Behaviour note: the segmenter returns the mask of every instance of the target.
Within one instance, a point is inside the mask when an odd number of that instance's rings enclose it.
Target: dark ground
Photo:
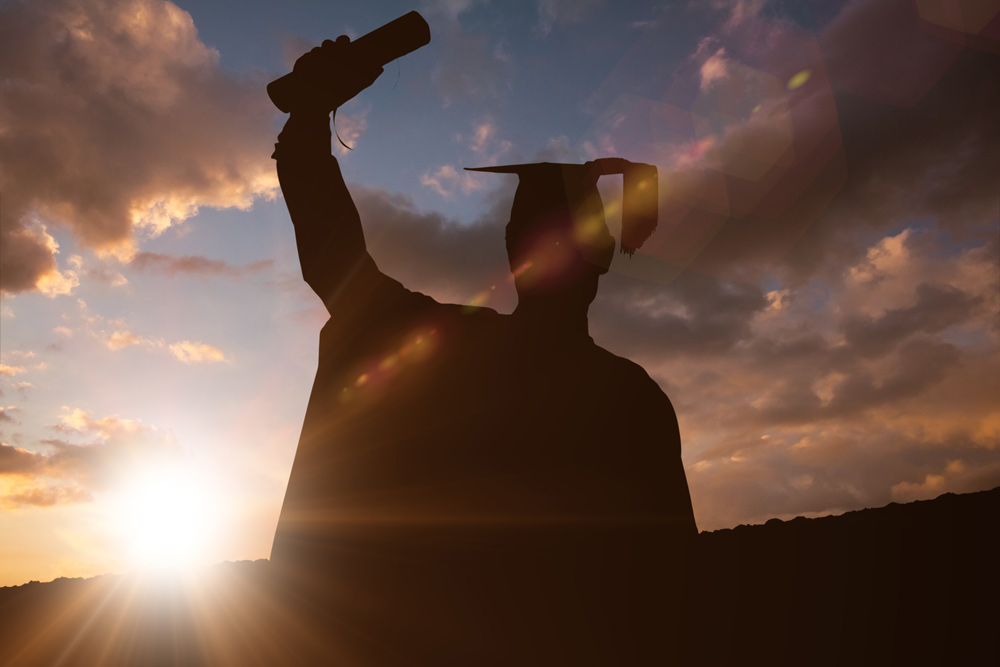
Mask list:
[[[677,628],[664,630],[664,639],[683,647],[676,664],[735,665],[1000,665],[1000,487],[992,490],[861,511],[817,519],[772,520],[761,526],[744,526],[699,535],[693,558],[683,577],[682,617]],[[332,648],[366,643],[346,626],[325,626],[327,633],[307,630],[286,590],[271,580],[267,560],[220,564],[196,574],[181,576],[109,575],[0,588],[0,665],[189,665],[364,664],[358,653]]]

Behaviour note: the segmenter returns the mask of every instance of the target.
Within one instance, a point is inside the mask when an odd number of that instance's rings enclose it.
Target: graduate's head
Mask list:
[[[616,243],[606,224],[603,204],[596,184],[602,174],[626,173],[622,251],[630,254],[651,234],[656,224],[656,168],[648,165],[634,164],[618,158],[607,158],[580,165],[544,163],[482,168],[478,170],[505,173],[517,173],[520,177],[506,231],[506,243],[510,266],[519,296],[561,294],[592,283],[596,290],[596,278],[609,270]],[[646,197],[642,202],[632,191],[638,191]]]

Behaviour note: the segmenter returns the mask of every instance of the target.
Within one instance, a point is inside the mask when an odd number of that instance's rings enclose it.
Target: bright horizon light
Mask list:
[[[175,569],[198,564],[207,554],[206,543],[217,528],[218,499],[203,478],[192,471],[179,467],[140,476],[139,480],[126,491],[123,497],[123,520],[121,529],[129,551],[129,560],[132,565],[141,569]]]

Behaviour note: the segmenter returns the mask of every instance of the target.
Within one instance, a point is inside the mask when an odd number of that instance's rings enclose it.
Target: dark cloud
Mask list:
[[[152,235],[193,214],[199,206],[249,206],[254,197],[272,192],[276,182],[268,151],[272,110],[263,92],[263,81],[235,78],[220,71],[217,53],[200,42],[190,16],[171,3],[160,0],[57,0],[48,3],[10,2],[0,6],[0,77],[4,82],[0,113],[5,130],[0,138],[0,150],[6,156],[0,168],[4,192],[0,231],[1,290],[10,293],[34,289],[44,275],[55,275],[54,243],[40,223],[67,226],[82,244],[127,260],[134,247],[136,230]]]
[[[916,288],[916,302],[913,306],[889,310],[876,319],[862,315],[850,317],[843,326],[846,341],[854,355],[869,356],[883,354],[904,338],[921,333],[936,334],[950,326],[966,321],[983,299],[974,297],[950,285],[919,284]]]
[[[44,460],[43,455],[4,443],[0,443],[0,474],[22,474],[31,473],[37,470],[41,467]]]
[[[831,248],[843,247],[847,261],[862,251],[866,231],[887,230],[905,220],[933,218],[937,226],[967,235],[997,223],[1000,201],[995,175],[1000,159],[1000,129],[991,110],[1000,105],[1000,89],[994,84],[1000,75],[1000,57],[964,48],[929,32],[919,22],[914,3],[897,0],[890,2],[866,2],[849,5],[820,36],[824,58],[834,90],[847,174],[841,192],[791,260],[797,273],[809,272],[817,257],[838,258]]]
[[[273,267],[273,260],[261,260],[242,266],[233,266],[222,260],[208,258],[203,256],[176,256],[147,252],[139,252],[135,256],[129,266],[140,271],[148,271],[161,273],[171,277],[180,274],[202,276],[224,276],[237,278]]]
[[[1000,106],[1000,57],[985,51],[966,48],[925,28],[912,1],[866,1],[849,4],[815,37],[772,12],[731,14],[717,31],[705,37],[691,59],[671,75],[659,74],[653,61],[665,42],[669,24],[652,28],[602,85],[593,102],[597,114],[593,142],[614,147],[619,153],[658,164],[661,171],[661,225],[642,252],[667,263],[660,270],[669,276],[672,264],[749,282],[777,272],[785,281],[806,282],[814,275],[826,276],[855,261],[873,239],[912,220],[934,219],[937,226],[984,243],[996,227],[1000,202],[995,175],[1000,163],[1000,127],[992,110]],[[638,89],[637,72],[650,73],[643,87],[655,89],[645,98],[624,88]]]
[[[510,201],[498,197],[489,211],[479,221],[464,225],[444,217],[438,213],[418,211],[408,197],[379,190],[353,186],[352,192],[365,226],[365,234],[369,249],[381,268],[411,289],[429,294],[441,301],[467,303],[476,295],[485,291],[491,293],[487,305],[502,311],[512,311],[516,298],[508,281],[509,271],[504,240],[504,229],[509,215]]]
[[[841,377],[831,389],[831,397],[826,402],[815,392],[814,385],[823,375],[809,372],[796,374],[786,367],[779,377],[760,387],[762,402],[751,414],[742,414],[725,420],[731,425],[752,423],[763,428],[790,425],[802,425],[848,419],[866,410],[874,410],[886,405],[896,404],[903,399],[919,395],[933,385],[943,380],[950,368],[958,364],[961,358],[959,349],[949,344],[928,340],[915,340],[902,345],[896,352],[885,377],[877,379],[870,371],[857,365],[853,357],[847,357],[834,350],[826,350],[828,356],[839,357],[841,361],[825,359],[821,353],[814,357],[815,363],[830,373],[840,373]]]
[[[829,431],[810,429],[795,439],[746,440],[742,449],[737,444],[724,451],[722,447],[690,477],[697,515],[712,518],[699,527],[711,529],[743,523],[762,523],[772,517],[790,518],[800,515],[826,514],[934,497],[948,491],[966,492],[991,488],[1000,483],[1000,465],[989,451],[966,441],[955,440],[945,443],[926,443],[913,440],[901,432],[880,429],[871,433],[859,424],[856,428]]]
[[[34,230],[24,229],[19,222],[13,219],[6,205],[0,213],[0,264],[3,268],[3,291],[12,293],[34,289],[36,283],[41,276],[55,271],[57,267],[52,251],[42,236]]]
[[[896,0],[877,2],[859,2],[845,5],[838,17],[823,30],[820,37],[832,83],[840,90],[884,104],[899,108],[912,107],[939,81],[963,50],[961,46],[928,31],[920,19],[919,8],[908,2]],[[858,67],[858,56],[869,62],[878,63],[878,67]]]
[[[661,360],[681,355],[724,354],[740,341],[750,337],[750,325],[753,315],[768,304],[760,287],[730,282],[693,272],[684,272],[668,285],[642,282],[621,275],[611,274],[602,280],[598,298],[592,307],[594,336],[620,353],[637,359],[654,358]]]

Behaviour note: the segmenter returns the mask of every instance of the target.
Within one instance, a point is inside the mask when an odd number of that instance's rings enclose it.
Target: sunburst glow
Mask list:
[[[218,500],[203,478],[191,471],[179,468],[172,468],[144,476],[126,492],[124,498],[123,529],[134,565],[145,568],[175,568],[194,564],[204,554],[206,543],[216,526]]]

